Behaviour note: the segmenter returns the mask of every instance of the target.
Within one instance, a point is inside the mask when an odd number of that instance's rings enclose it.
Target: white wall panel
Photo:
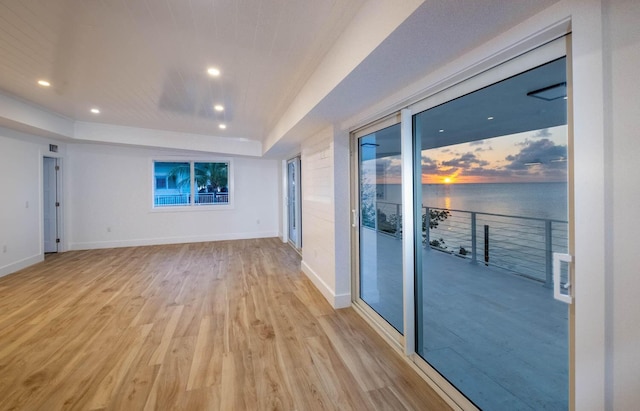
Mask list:
[[[69,188],[72,204],[70,234],[70,249],[81,249],[248,238],[273,237],[278,236],[278,162],[273,160],[233,158],[234,190],[234,208],[224,210],[206,210],[195,207],[184,210],[152,209],[152,158],[166,159],[167,152],[102,145],[82,145],[69,146]],[[184,159],[198,159],[191,156]],[[204,160],[212,157],[200,157]]]
[[[304,141],[301,146],[302,214],[303,257],[302,268],[333,306],[336,294],[335,283],[335,246],[334,235],[335,229],[333,191],[334,182],[333,175],[333,133],[332,128],[328,128]]]

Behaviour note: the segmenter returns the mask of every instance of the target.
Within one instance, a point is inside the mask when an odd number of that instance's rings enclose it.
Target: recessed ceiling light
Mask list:
[[[443,133],[445,130],[444,129],[440,129],[439,132],[439,133]]]
[[[492,120],[495,118],[493,116],[489,116],[488,118],[487,116],[487,120]]]
[[[219,124],[219,128],[221,129],[225,129],[227,128],[226,124]]]
[[[219,104],[215,105],[214,106],[214,110],[220,112],[224,110],[224,106],[223,106]]]
[[[207,73],[211,76],[218,77],[221,73],[219,69],[214,67],[211,67],[207,69]]]
[[[91,113],[95,114],[99,114],[100,112],[101,111],[97,108],[91,108]]]
[[[44,80],[39,80],[38,83],[40,86],[47,87],[51,86],[50,85],[50,83],[48,81]]]

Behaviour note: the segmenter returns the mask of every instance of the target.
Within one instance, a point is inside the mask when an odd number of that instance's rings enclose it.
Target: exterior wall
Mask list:
[[[44,256],[42,226],[43,215],[42,210],[42,156],[48,152],[48,141],[11,130],[0,128],[0,186],[2,186],[2,201],[0,201],[0,276],[11,273],[43,260]],[[64,148],[63,144],[57,143],[63,152]]]
[[[278,235],[278,161],[272,160],[241,158],[233,158],[234,191],[234,208],[219,210],[206,210],[195,207],[180,210],[152,209],[152,162],[153,158],[166,159],[171,152],[103,145],[69,145],[68,158],[68,183],[70,199],[69,249],[85,249],[249,238],[274,237]],[[185,159],[199,159],[195,155]]]

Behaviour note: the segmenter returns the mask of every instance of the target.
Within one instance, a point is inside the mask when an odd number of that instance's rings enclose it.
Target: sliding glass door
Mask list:
[[[416,188],[420,210],[417,231],[422,237],[416,251],[416,353],[478,407],[489,410],[568,409],[568,309],[566,304],[553,298],[552,260],[554,253],[567,253],[569,247],[567,90],[566,59],[560,58],[413,115],[415,147],[420,150]],[[567,283],[565,270],[562,285]]]
[[[358,182],[355,195],[358,207],[353,210],[355,219],[354,223],[358,257],[356,267],[358,274],[356,286],[357,293],[355,302],[377,318],[389,332],[398,337],[403,333],[402,254],[402,199],[400,137],[400,124],[394,118],[382,124],[357,134],[355,140],[357,150],[352,150],[357,154],[356,171]]]
[[[575,277],[570,270],[572,245],[571,178],[572,139],[569,124],[570,80],[567,76],[566,38],[561,38],[421,100],[396,115],[352,133],[352,145],[354,266],[353,303],[357,310],[366,316],[454,400],[466,409],[474,407],[490,410],[564,410],[570,407],[570,297]]]

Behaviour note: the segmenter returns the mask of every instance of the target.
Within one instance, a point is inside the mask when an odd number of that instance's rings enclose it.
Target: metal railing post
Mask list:
[[[477,264],[477,245],[476,224],[476,212],[472,212],[471,215],[471,230],[472,252],[472,256],[471,263],[473,264]]]
[[[485,265],[488,266],[489,260],[489,225],[484,225],[484,257]]]
[[[545,220],[545,282],[544,286],[547,288],[553,288],[552,267],[552,222],[549,220]]]
[[[400,210],[401,204],[396,204],[396,228],[395,226],[396,232],[396,238],[400,238],[401,236],[401,223]]]

